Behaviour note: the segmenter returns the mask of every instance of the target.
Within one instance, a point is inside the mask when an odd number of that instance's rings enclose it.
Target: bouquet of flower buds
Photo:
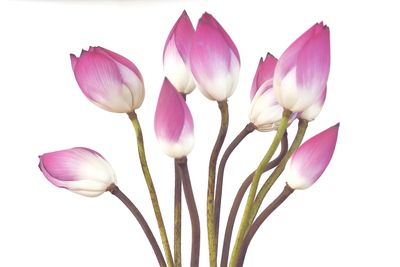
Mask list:
[[[172,29],[165,44],[163,60],[166,77],[161,88],[154,118],[155,133],[162,149],[175,163],[174,248],[172,253],[153,181],[147,163],[142,132],[136,111],[141,106],[145,95],[142,75],[135,65],[123,56],[101,47],[90,47],[88,51],[83,51],[79,57],[71,54],[71,64],[77,83],[86,97],[96,105],[108,111],[128,114],[136,133],[139,158],[158,225],[163,251],[148,224],[138,209],[116,184],[116,177],[111,166],[101,154],[89,148],[79,147],[43,154],[40,158],[40,169],[48,180],[55,185],[85,196],[94,197],[108,191],[121,200],[136,218],[148,239],[160,266],[181,267],[181,188],[184,193],[191,221],[192,235],[190,266],[199,266],[200,246],[200,221],[190,179],[187,158],[194,145],[193,119],[185,98],[197,87],[208,99],[217,102],[221,115],[221,125],[209,162],[207,201],[207,226],[210,267],[217,267],[220,212],[225,167],[230,155],[240,142],[253,131],[275,132],[275,136],[268,150],[256,169],[243,182],[236,195],[229,214],[223,240],[220,266],[243,266],[247,248],[258,229],[270,214],[296,190],[309,188],[321,175],[329,163],[334,151],[337,139],[339,124],[333,126],[302,143],[309,122],[318,116],[325,101],[330,63],[330,37],[329,28],[321,22],[314,25],[293,42],[278,59],[268,53],[265,59],[261,58],[250,91],[251,104],[248,123],[227,148],[218,164],[218,159],[228,129],[229,117],[227,99],[235,92],[240,68],[239,52],[231,38],[213,16],[207,13],[201,17],[195,30],[185,10]],[[286,185],[280,195],[260,212],[260,207],[266,195],[285,169]],[[242,202],[245,206],[233,247],[229,256],[232,234],[239,207]],[[290,146],[288,145],[287,128],[298,119],[297,133]],[[269,170],[273,170],[264,184],[260,185],[260,175]],[[278,156],[271,160],[279,145],[281,150]],[[248,190],[247,200],[241,201]]]

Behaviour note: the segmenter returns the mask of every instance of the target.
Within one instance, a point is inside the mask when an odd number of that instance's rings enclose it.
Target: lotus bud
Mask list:
[[[330,65],[330,37],[329,28],[321,22],[313,26],[302,35],[293,43],[289,46],[279,59],[275,70],[273,83],[276,96],[278,101],[284,108],[293,112],[303,112],[320,98],[326,88]]]
[[[193,122],[192,116],[186,103],[182,96],[174,87],[169,80],[165,78],[161,89],[156,109],[154,123],[155,133],[163,151],[169,156],[173,158],[181,158],[188,155],[191,151],[194,145]]]
[[[170,33],[165,44],[163,56],[164,70],[166,76],[169,80],[180,93],[188,94],[192,92],[196,86],[190,69],[189,57],[190,55],[190,50],[194,33],[194,28],[185,10],[175,24]]]
[[[339,127],[339,123],[318,134],[313,137],[300,146],[293,154],[288,165],[288,170],[286,174],[287,178],[287,184],[294,189],[306,189],[316,182],[325,170],[329,163],[334,152],[337,140]]]
[[[205,12],[198,22],[191,49],[190,58],[191,71],[200,90],[209,100],[224,101],[234,93],[238,82],[240,66],[240,57],[237,48],[229,36],[219,23],[215,19],[212,15]]]
[[[258,131],[265,132],[275,130],[279,127],[283,112],[282,106],[277,102],[273,88],[272,79],[277,60],[273,55],[267,54],[265,61],[261,58],[253,81],[250,96],[252,101],[250,106],[249,119],[257,128]],[[289,125],[296,117],[295,113],[290,116]]]
[[[116,177],[112,168],[102,155],[97,152],[87,148],[79,147],[69,149],[47,153],[46,153],[39,157],[40,159],[39,168],[47,179],[53,184],[58,187],[67,189],[78,194],[90,197],[98,196],[105,192],[112,184],[116,183]]]
[[[93,103],[101,108],[111,112],[124,113],[129,113],[140,107],[144,99],[144,87],[142,75],[134,64],[124,57],[101,47],[90,47],[88,52],[83,50],[80,57],[70,54],[72,68],[79,86],[86,97]]]

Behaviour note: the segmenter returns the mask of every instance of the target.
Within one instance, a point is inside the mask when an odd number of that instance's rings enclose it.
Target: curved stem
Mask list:
[[[182,216],[181,211],[181,196],[182,186],[180,170],[176,158],[174,161],[175,174],[174,207],[174,259],[175,267],[181,267],[181,220]]]
[[[249,245],[252,239],[257,231],[264,221],[268,218],[270,214],[284,202],[294,191],[290,186],[286,185],[280,195],[261,213],[254,222],[249,229],[245,237],[239,254],[238,261],[236,267],[242,267],[244,262],[245,256]]]
[[[254,202],[250,217],[252,223],[253,222],[262,203],[266,195],[279,176],[281,175],[284,170],[287,163],[291,156],[297,149],[300,145],[304,137],[308,124],[307,120],[300,119],[298,125],[298,129],[295,137],[293,142],[288,151],[288,152],[281,161],[276,169],[272,173],[263,185],[260,190]]]
[[[190,267],[199,267],[200,245],[200,222],[197,208],[190,179],[187,163],[187,157],[176,160],[179,168],[186,200],[192,226],[192,239],[191,258],[191,262]]]
[[[225,231],[224,239],[221,257],[221,262],[220,267],[226,267],[228,263],[229,251],[231,239],[235,221],[240,205],[245,194],[253,179],[255,171],[253,171],[245,180],[238,191],[235,198],[233,203],[229,214]],[[288,142],[287,133],[286,131],[281,141],[281,150],[278,156],[268,164],[264,170],[265,172],[276,167],[282,159],[288,150]]]
[[[146,158],[142,131],[135,111],[131,111],[128,115],[132,123],[136,133],[137,143],[139,156],[142,169],[144,176],[150,195],[159,230],[162,242],[168,265],[168,266],[173,267],[174,264],[170,247],[162,216],[155,188],[151,177]]]
[[[108,189],[108,191],[117,197],[128,208],[135,217],[142,228],[151,245],[156,256],[159,264],[161,267],[165,267],[166,263],[162,253],[158,244],[150,228],[145,219],[138,209],[137,208],[127,196],[114,184],[112,184]]]
[[[240,248],[245,234],[252,222],[250,220],[250,216],[254,200],[261,175],[266,166],[269,162],[276,150],[285,132],[291,112],[289,110],[285,110],[283,113],[280,125],[276,132],[275,137],[270,147],[264,157],[261,161],[254,175],[253,180],[249,192],[246,204],[239,229],[231,257],[230,266],[232,267],[236,267],[237,259]]]
[[[216,242],[216,251],[218,254],[219,225],[220,217],[220,212],[222,195],[224,172],[227,161],[233,151],[246,136],[254,131],[257,127],[252,123],[248,123],[240,133],[236,137],[227,148],[224,153],[218,166],[217,179],[215,197],[214,217]]]
[[[209,257],[210,267],[217,267],[216,246],[215,226],[214,219],[214,202],[215,180],[215,175],[217,160],[227,132],[229,122],[229,118],[228,105],[226,99],[225,101],[217,102],[221,113],[221,124],[218,136],[212,152],[210,157],[209,166],[208,188],[207,193],[207,225],[208,235],[209,253]]]

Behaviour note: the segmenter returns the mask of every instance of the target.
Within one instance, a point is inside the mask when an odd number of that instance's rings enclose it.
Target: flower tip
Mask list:
[[[74,69],[76,65],[77,61],[77,57],[73,54],[71,52],[70,57],[72,69]]]

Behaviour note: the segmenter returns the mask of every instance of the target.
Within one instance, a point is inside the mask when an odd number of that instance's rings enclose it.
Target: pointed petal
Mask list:
[[[289,169],[287,183],[294,189],[303,189],[307,188],[316,182],[328,165],[334,152],[337,140],[339,127],[339,123],[313,137],[300,146],[292,156],[291,161],[289,165]]]
[[[296,72],[298,87],[303,90],[309,90],[314,91],[317,96],[321,95],[321,91],[325,89],[329,73],[330,65],[330,36],[328,27],[324,27],[321,31],[310,39],[304,46],[299,53],[297,61],[297,67]]]
[[[184,156],[192,150],[193,142],[193,120],[186,103],[183,98],[175,89],[166,77],[165,78],[161,89],[155,114],[154,126],[157,138],[162,145],[165,152],[169,155],[176,158]]]
[[[268,53],[266,57],[265,61],[261,58],[255,75],[253,81],[251,90],[250,94],[250,98],[253,99],[254,95],[264,82],[273,78],[275,68],[277,61],[277,60],[272,54]]]

